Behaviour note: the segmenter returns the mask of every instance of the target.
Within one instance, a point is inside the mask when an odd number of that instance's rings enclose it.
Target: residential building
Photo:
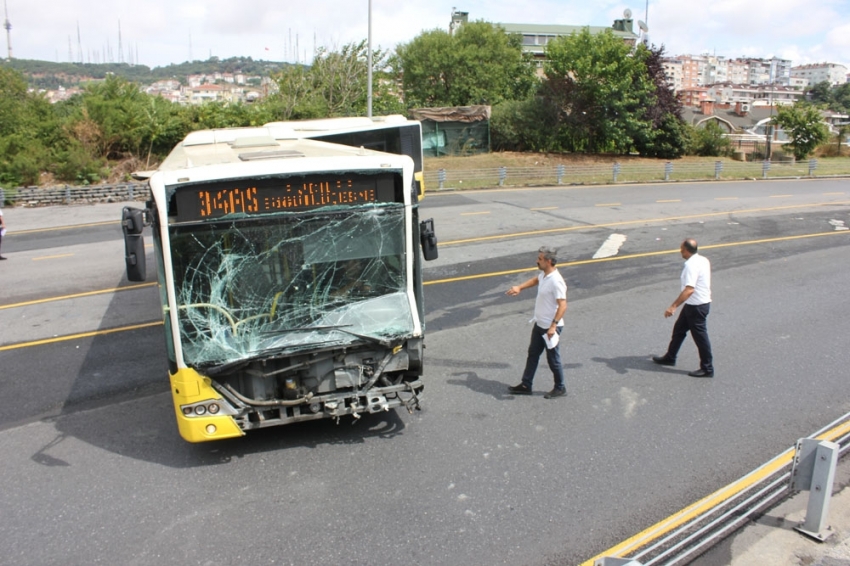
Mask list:
[[[838,85],[847,81],[847,69],[844,65],[831,63],[818,63],[816,64],[810,64],[793,67],[791,70],[791,76],[807,79],[809,85],[814,85],[823,82],[827,82],[832,85]]]
[[[635,46],[641,35],[634,31],[634,24],[630,11],[626,11],[623,19],[615,20],[611,27],[578,25],[521,24],[503,23],[496,24],[503,28],[509,33],[516,33],[522,36],[522,51],[531,54],[541,67],[545,57],[545,49],[548,42],[562,36],[567,36],[587,30],[593,35],[609,30],[617,37],[621,38],[627,45]]]
[[[676,92],[680,92],[683,87],[683,61],[676,59],[667,59],[665,58],[662,63],[667,81],[670,87]]]

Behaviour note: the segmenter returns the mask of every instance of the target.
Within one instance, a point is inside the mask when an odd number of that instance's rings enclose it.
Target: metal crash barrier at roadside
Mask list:
[[[830,533],[827,518],[838,459],[850,450],[850,412],[810,436],[799,440],[795,445],[750,473],[582,564],[584,566],[684,566],[772,507],[800,491],[810,491],[805,521],[795,529],[810,538],[823,542]]]

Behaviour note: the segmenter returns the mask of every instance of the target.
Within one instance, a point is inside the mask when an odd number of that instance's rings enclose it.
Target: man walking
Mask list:
[[[515,296],[525,289],[538,286],[531,337],[526,364],[521,383],[515,386],[509,387],[509,391],[516,394],[531,394],[533,380],[541,353],[545,350],[548,363],[554,377],[554,388],[543,397],[550,399],[565,396],[566,390],[562,365],[557,341],[563,328],[563,316],[567,308],[566,292],[567,286],[562,276],[555,267],[557,260],[557,251],[546,247],[540,247],[536,264],[542,273],[516,286],[512,286],[505,294]]]
[[[712,351],[707,331],[706,320],[709,313],[711,300],[711,269],[709,260],[699,254],[696,239],[686,239],[681,245],[680,252],[685,261],[681,277],[681,292],[671,306],[667,308],[664,314],[665,318],[671,317],[679,306],[685,304],[674,326],[671,339],[665,355],[651,357],[656,364],[671,366],[675,365],[678,352],[689,330],[698,349],[700,360],[700,369],[687,374],[693,377],[713,377],[714,373]]]

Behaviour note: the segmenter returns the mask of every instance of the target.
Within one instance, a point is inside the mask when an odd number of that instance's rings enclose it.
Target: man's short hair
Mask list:
[[[556,265],[557,261],[557,254],[558,250],[543,246],[538,250],[541,255],[542,253],[545,260],[551,261],[552,265]]]
[[[698,246],[696,240],[692,239],[685,239],[682,244],[689,253],[694,254],[698,252]]]

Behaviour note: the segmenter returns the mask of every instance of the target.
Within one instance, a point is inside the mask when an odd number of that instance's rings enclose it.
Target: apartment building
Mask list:
[[[796,78],[806,79],[811,86],[822,82],[827,82],[831,85],[837,85],[846,82],[847,78],[847,69],[844,65],[831,63],[819,63],[815,64],[810,64],[793,67],[791,70],[791,75]]]

